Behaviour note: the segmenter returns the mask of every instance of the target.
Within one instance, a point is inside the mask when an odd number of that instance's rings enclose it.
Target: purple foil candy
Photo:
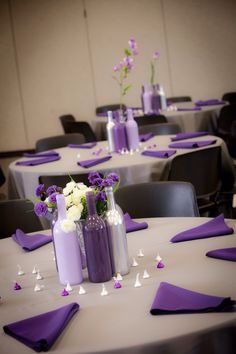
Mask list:
[[[121,288],[122,286],[118,280],[116,280],[114,284],[114,288],[117,289]]]
[[[16,282],[14,284],[14,290],[21,290],[22,289],[20,285]]]
[[[61,296],[68,296],[69,294],[69,292],[64,288],[61,292]]]
[[[161,261],[159,261],[156,266],[156,267],[160,269],[165,267],[164,263]]]

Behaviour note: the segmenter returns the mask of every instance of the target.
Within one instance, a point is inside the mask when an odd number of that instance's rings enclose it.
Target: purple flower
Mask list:
[[[101,201],[105,201],[106,199],[106,195],[104,191],[98,191],[96,194],[95,199],[96,201],[100,200]]]
[[[39,197],[43,196],[45,192],[45,188],[44,184],[39,184],[36,189],[35,192],[36,196]]]
[[[159,58],[160,54],[160,52],[159,51],[155,51],[153,54],[153,59],[155,59]]]
[[[119,181],[119,177],[116,173],[112,172],[108,174],[107,177],[108,178],[112,180],[114,182],[118,182]]]
[[[47,205],[47,204],[41,201],[42,202],[37,202],[34,206],[34,212],[35,212],[37,216],[44,216],[46,215],[48,210]]]
[[[46,192],[48,196],[56,192],[57,190],[57,186],[55,185],[51,185],[53,186],[49,186]]]
[[[90,172],[88,176],[88,180],[91,185],[98,185],[95,183],[97,183],[100,178],[101,180],[101,176],[98,172],[94,171],[91,171],[93,172]]]
[[[50,194],[48,198],[48,202],[51,203],[56,203],[56,195],[58,195],[58,193],[56,192],[51,194]]]
[[[107,177],[103,179],[102,184],[103,187],[112,186],[114,182],[113,181],[113,180]]]
[[[119,65],[114,65],[113,68],[114,73],[115,72],[119,71],[120,68]]]

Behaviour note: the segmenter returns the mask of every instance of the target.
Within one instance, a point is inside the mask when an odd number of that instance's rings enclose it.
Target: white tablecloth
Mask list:
[[[231,235],[216,237],[173,244],[169,242],[170,238],[180,231],[199,225],[209,219],[205,218],[153,218],[146,220],[149,225],[148,229],[127,234],[130,258],[135,257],[138,263],[138,267],[131,267],[130,273],[123,278],[121,289],[114,289],[112,280],[105,284],[108,291],[108,296],[101,297],[102,285],[91,283],[87,280],[85,271],[83,286],[87,292],[85,295],[78,295],[79,285],[74,286],[71,294],[66,297],[60,297],[61,288],[53,259],[53,247],[52,243],[31,252],[25,252],[11,238],[0,240],[0,262],[1,266],[0,277],[1,312],[0,321],[1,326],[51,310],[72,302],[77,302],[80,306],[80,310],[69,323],[50,351],[55,354],[96,353],[148,354],[159,353],[163,354],[208,353],[234,353],[229,350],[232,346],[232,330],[236,325],[236,313],[223,313],[187,314],[152,316],[149,312],[157,289],[161,281],[167,282],[195,291],[217,296],[236,298],[235,262],[225,261],[206,257],[205,253],[212,249],[228,247],[236,247],[236,235]],[[16,340],[5,334],[1,329],[0,350],[1,354],[12,353],[32,353],[33,351]],[[36,263],[44,279],[38,282],[46,287],[40,292],[33,292],[36,281],[32,271]],[[161,256],[165,265],[164,269],[157,269],[155,258],[158,252]],[[23,288],[19,291],[12,290],[12,280],[18,281]],[[135,289],[134,284],[137,273],[140,273],[141,287]],[[21,266],[26,275],[17,276],[17,263]],[[146,279],[141,278],[145,269],[150,273],[150,278]],[[227,220],[228,225],[236,228],[236,220]],[[137,257],[140,248],[143,252],[144,258]]]
[[[141,150],[156,143],[156,149],[161,150],[169,149],[168,145],[171,141],[171,135],[156,136],[141,145],[140,152],[137,152],[132,155],[128,154],[120,155],[115,153],[110,160],[87,169],[77,165],[77,160],[82,160],[97,157],[92,154],[100,148],[104,149],[98,157],[108,154],[106,141],[98,142],[96,146],[92,149],[78,149],[65,147],[65,148],[55,149],[61,154],[61,159],[57,161],[36,166],[17,166],[15,161],[9,165],[9,197],[31,198],[34,195],[35,189],[39,182],[39,176],[44,175],[80,174],[85,174],[91,171],[98,170],[105,173],[112,172],[116,172],[120,175],[121,185],[147,182],[160,179],[163,171],[168,159],[150,157],[141,155]],[[205,147],[210,148],[214,146],[224,146],[223,140],[214,136],[204,136],[187,140],[203,140],[216,139],[216,144]],[[195,149],[175,149],[178,151],[171,158],[177,154],[184,154],[189,153]],[[80,157],[76,156],[80,153]],[[26,157],[21,160],[26,160]],[[68,182],[70,180],[68,175]]]

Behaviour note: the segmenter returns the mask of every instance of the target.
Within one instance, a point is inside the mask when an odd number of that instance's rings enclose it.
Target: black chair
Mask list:
[[[236,104],[236,92],[226,92],[228,93],[224,93],[222,97],[222,100],[229,102],[231,104]]]
[[[194,217],[199,215],[195,192],[193,187],[190,183],[180,182],[150,182],[148,183],[144,183],[124,186],[118,189],[115,194],[116,203],[120,206],[124,213],[128,212],[132,218],[159,217]]]
[[[179,125],[174,123],[156,123],[158,124],[154,124],[144,125],[139,127],[139,133],[142,134],[148,133],[151,132],[156,135],[161,135],[176,134],[181,132],[182,131]]]
[[[231,104],[225,106],[221,108],[219,116],[217,122],[217,130],[216,134],[224,140],[228,148],[229,152],[232,157],[236,157],[236,136],[235,132],[236,116],[236,104]]]
[[[168,122],[166,117],[163,115],[147,115],[143,116],[140,116],[134,117],[134,120],[137,122],[138,126],[148,125],[149,124],[166,123]]]
[[[65,133],[67,134],[78,133],[83,135],[85,139],[85,142],[92,142],[97,141],[97,138],[93,130],[88,122],[82,121],[67,121],[63,123],[63,128]]]
[[[207,212],[217,213],[217,200],[221,185],[221,147],[212,147],[212,148],[197,150],[190,153],[173,156],[173,157],[166,166],[163,173],[162,179],[170,181],[182,181],[189,182],[194,186],[196,193],[199,210],[201,215]]]
[[[2,168],[1,167],[0,165],[0,186],[1,186],[5,183],[6,179]]]
[[[108,111],[115,111],[121,109],[126,110],[127,107],[123,104],[120,106],[120,104],[109,104],[111,105],[106,105],[97,107],[96,110],[96,115],[106,115]]]
[[[15,231],[18,228],[27,233],[42,230],[42,225],[39,219],[34,212],[34,206],[32,202],[28,200],[24,199],[19,199],[15,200],[6,200],[0,201],[0,216],[1,214],[0,223],[0,238],[6,238],[11,236]]]
[[[174,103],[189,102],[193,101],[192,100],[191,96],[176,96],[172,97],[168,97],[167,100],[167,105],[170,105]]]
[[[77,183],[81,182],[88,186],[89,185],[88,178],[88,173],[86,174],[75,174],[67,175],[69,174],[61,175],[41,175],[39,178],[39,183],[45,185],[45,188],[47,188],[52,185],[56,185],[62,188],[64,188],[68,182],[69,183],[71,180],[71,178]]]
[[[53,136],[41,139],[36,142],[36,152],[39,152],[48,150],[56,148],[64,147],[71,143],[76,144],[80,144],[85,142],[85,139],[83,135],[78,133],[73,133],[75,134],[66,134],[57,136]]]

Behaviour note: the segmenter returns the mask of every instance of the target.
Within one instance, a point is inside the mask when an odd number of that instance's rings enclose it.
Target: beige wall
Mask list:
[[[58,118],[63,113],[73,113],[77,119],[90,121],[94,115],[95,107],[102,104],[118,102],[118,88],[112,77],[112,68],[123,56],[123,50],[130,36],[134,36],[139,44],[140,53],[136,58],[135,67],[128,80],[133,85],[125,100],[126,104],[140,106],[140,96],[141,84],[149,80],[149,62],[154,50],[159,49],[161,54],[157,69],[157,82],[162,83],[168,96],[172,95],[189,94],[195,99],[219,97],[226,91],[236,90],[236,27],[235,23],[236,13],[236,2],[231,0],[69,0],[0,0],[0,53],[1,57],[0,72],[0,151],[33,148],[36,140],[43,137],[63,133]],[[83,16],[86,8],[87,17]]]

